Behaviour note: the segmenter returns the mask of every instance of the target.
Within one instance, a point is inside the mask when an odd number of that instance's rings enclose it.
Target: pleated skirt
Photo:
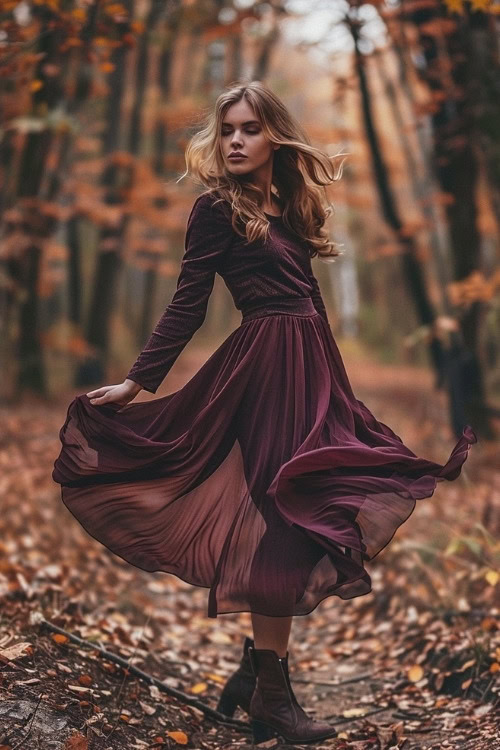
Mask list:
[[[371,592],[371,580],[364,563],[373,559],[388,543],[414,510],[417,501],[432,496],[439,481],[456,479],[477,436],[467,424],[444,465],[416,455],[354,395],[330,327],[316,311],[310,298],[282,297],[245,309],[241,323],[180,390],[145,402],[93,406],[85,394],[76,396],[68,407],[66,420],[60,431],[61,449],[51,476],[61,486],[62,502],[89,534],[126,561],[146,571],[166,571],[193,585],[208,588],[207,616],[246,611],[271,616],[307,615],[332,594],[347,600]]]

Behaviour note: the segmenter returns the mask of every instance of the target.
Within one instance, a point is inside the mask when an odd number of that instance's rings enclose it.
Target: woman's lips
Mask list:
[[[229,156],[228,158],[235,161],[242,160],[248,157],[242,156]]]

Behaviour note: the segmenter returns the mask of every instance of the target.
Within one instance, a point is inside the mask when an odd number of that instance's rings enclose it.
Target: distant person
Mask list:
[[[331,156],[312,146],[305,132],[277,96],[258,80],[229,87],[218,97],[203,129],[193,136],[186,150],[187,170],[207,189],[195,199],[187,224],[185,251],[175,294],[123,383],[103,386],[72,400],[61,433],[62,448],[52,476],[62,487],[62,500],[86,530],[113,552],[144,571],[166,571],[193,585],[208,587],[208,616],[250,611],[254,638],[246,637],[241,664],[222,690],[218,709],[231,716],[238,705],[250,714],[255,743],[279,736],[292,743],[319,741],[338,734],[331,724],[308,716],[294,696],[288,673],[288,644],[293,616],[310,614],[325,597],[354,598],[371,592],[371,578],[363,566],[388,544],[398,527],[410,516],[418,499],[431,497],[439,481],[456,479],[477,436],[467,424],[444,466],[417,456],[353,394],[310,263],[313,256],[331,259],[339,254],[323,226],[331,211],[324,188],[341,178],[342,168],[335,175]],[[216,272],[221,275],[242,315],[241,323],[180,390],[152,400],[129,404],[142,388],[154,394],[186,344],[203,323]]]

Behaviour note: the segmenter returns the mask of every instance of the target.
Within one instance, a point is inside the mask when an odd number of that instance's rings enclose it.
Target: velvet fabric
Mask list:
[[[207,616],[246,611],[272,616],[308,615],[325,598],[334,595],[346,599],[370,593],[372,583],[364,563],[376,557],[415,508],[416,501],[432,496],[439,481],[456,479],[477,436],[467,424],[444,465],[416,455],[354,395],[330,326],[305,243],[286,227],[282,218],[270,216],[269,240],[245,245],[232,228],[228,208],[206,193],[196,200],[188,221],[185,248],[176,293],[127,376],[154,394],[178,355],[203,321],[216,272],[223,277],[243,320],[180,390],[148,401],[93,406],[85,394],[76,396],[68,406],[66,420],[60,431],[61,449],[51,476],[61,485],[62,501],[88,533],[126,561],[146,571],[164,571],[208,590]]]

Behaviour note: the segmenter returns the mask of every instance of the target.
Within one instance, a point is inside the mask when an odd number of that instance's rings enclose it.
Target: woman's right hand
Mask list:
[[[92,405],[101,405],[109,403],[117,403],[122,406],[127,405],[143,388],[136,382],[127,378],[120,384],[103,386],[86,394],[89,398]]]

